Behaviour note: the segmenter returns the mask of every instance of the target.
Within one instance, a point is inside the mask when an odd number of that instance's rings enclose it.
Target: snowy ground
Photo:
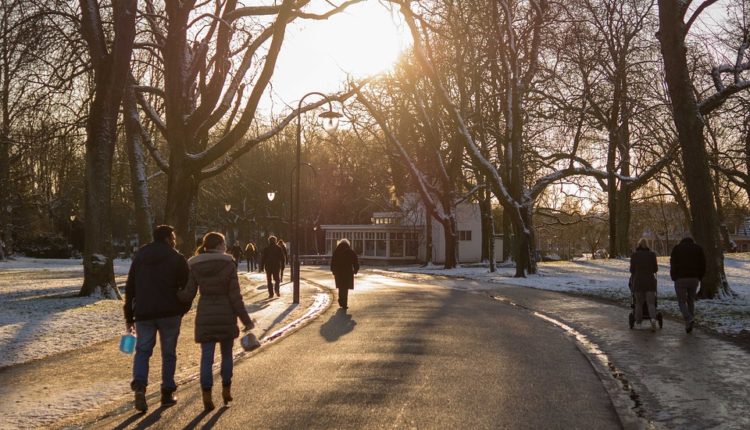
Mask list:
[[[122,305],[121,301],[76,296],[82,285],[83,269],[81,260],[71,259],[41,259],[20,258],[0,263],[0,367],[34,360],[59,352],[71,350],[116,337],[124,331]],[[118,283],[124,282],[131,260],[115,260],[115,272]]]
[[[569,262],[545,262],[539,264],[539,274],[521,278],[512,278],[515,270],[512,266],[498,267],[497,272],[493,274],[489,272],[487,267],[467,267],[445,270],[440,266],[388,268],[392,271],[460,277],[494,283],[517,285],[549,290],[562,291],[616,301],[624,306],[630,306],[630,293],[628,288],[629,270],[629,259],[620,260],[585,260]],[[696,318],[699,324],[727,335],[750,334],[750,253],[739,253],[725,256],[725,269],[732,290],[738,294],[736,298],[705,301],[699,301],[696,305]],[[658,308],[664,313],[681,318],[677,304],[672,282],[669,277],[669,257],[660,257],[658,277]]]
[[[83,270],[80,260],[48,260],[20,258],[12,261],[0,262],[0,367],[30,361],[117,337],[123,332],[122,301],[75,297],[81,286]],[[391,269],[399,272],[422,273],[469,278],[493,283],[518,285],[551,290],[564,291],[616,301],[627,307],[630,299],[627,284],[628,274],[628,260],[587,260],[570,262],[540,263],[540,274],[526,278],[513,278],[514,268],[501,266],[495,274],[490,274],[485,266],[444,270],[439,267],[404,267]],[[697,304],[698,323],[728,335],[750,334],[750,254],[731,254],[726,259],[726,270],[732,289],[738,294],[737,298],[701,302]],[[668,258],[660,258],[658,281],[659,309],[678,318],[679,313],[668,271]],[[122,284],[130,264],[130,260],[115,260],[115,272]]]

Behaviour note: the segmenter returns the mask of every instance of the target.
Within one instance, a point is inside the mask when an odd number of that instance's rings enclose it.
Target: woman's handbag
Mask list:
[[[251,332],[249,332],[243,336],[240,341],[242,347],[245,351],[249,352],[255,350],[261,346],[260,342],[256,336]]]

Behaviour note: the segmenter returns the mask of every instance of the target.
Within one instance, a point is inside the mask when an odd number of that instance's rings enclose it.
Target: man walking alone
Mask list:
[[[176,238],[173,226],[161,225],[156,227],[153,233],[153,241],[138,250],[131,265],[127,278],[124,310],[127,331],[132,332],[134,328],[137,337],[133,367],[133,379],[130,387],[135,393],[135,408],[142,413],[148,409],[145,393],[148,382],[149,364],[158,333],[159,337],[162,363],[161,406],[170,406],[176,403],[174,395],[176,388],[174,377],[176,366],[176,348],[182,316],[190,307],[178,300],[177,291],[185,286],[188,280],[189,270],[186,260],[175,248]]]
[[[671,278],[675,283],[675,290],[680,310],[685,320],[687,334],[692,331],[694,322],[694,304],[697,291],[700,282],[706,271],[705,256],[702,247],[694,242],[691,237],[685,237],[679,244],[674,247],[670,257],[670,274]]]
[[[268,238],[268,245],[263,251],[260,266],[261,271],[265,270],[266,275],[269,298],[273,297],[275,292],[276,296],[280,298],[280,269],[283,263],[284,255],[282,250],[277,244],[277,238],[273,235]]]

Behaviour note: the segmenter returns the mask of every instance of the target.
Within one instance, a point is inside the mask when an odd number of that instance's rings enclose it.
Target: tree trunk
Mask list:
[[[129,162],[131,185],[135,210],[135,217],[139,246],[146,244],[152,239],[153,219],[149,199],[148,180],[146,176],[145,163],[141,140],[141,126],[138,115],[136,98],[133,86],[131,84],[127,86],[123,101],[124,121],[126,136],[126,145]]]
[[[451,216],[446,222],[441,223],[443,227],[444,233],[445,248],[444,265],[444,269],[452,269],[457,267],[458,257],[457,259],[458,245],[458,236],[455,216]]]
[[[112,18],[114,25],[114,39],[110,42],[104,33],[98,3],[88,0],[80,0],[82,17],[81,31],[86,41],[93,67],[95,88],[87,125],[85,168],[85,218],[84,283],[79,295],[88,296],[98,292],[108,298],[112,293],[121,298],[114,280],[112,257],[111,216],[111,179],[112,163],[116,140],[117,122],[122,98],[130,67],[130,62],[135,34],[136,0],[128,0],[112,3]]]
[[[111,105],[97,94],[89,115],[85,162],[85,197],[84,222],[85,236],[83,261],[84,269],[84,283],[79,294],[83,296],[99,294],[105,297],[111,297],[113,292],[117,291],[114,276],[112,259],[113,255],[111,225],[111,175],[116,133],[117,110],[107,111],[104,105]]]
[[[511,216],[506,212],[508,211],[503,211],[503,237],[502,260],[504,262],[508,262],[512,255],[512,253],[514,238],[513,232],[514,232],[511,221]]]
[[[616,217],[616,235],[617,239],[615,245],[616,255],[610,254],[610,258],[619,258],[628,257],[631,252],[629,232],[631,216],[631,191],[628,183],[622,183],[617,193],[617,205],[615,219]]]
[[[165,215],[166,219],[165,222],[175,228],[177,237],[177,248],[183,255],[188,256],[194,252],[196,237],[195,227],[192,221],[191,213],[198,191],[199,182],[192,173],[184,169],[176,169],[177,163],[170,163],[171,169],[168,176],[168,185]]]
[[[490,257],[490,244],[492,240],[492,230],[491,221],[492,223],[491,205],[490,200],[486,197],[487,192],[482,191],[478,201],[479,205],[481,221],[481,229],[482,233],[481,242],[481,262],[489,261]]]
[[[724,271],[723,259],[718,230],[719,222],[713,197],[712,182],[704,140],[704,125],[695,96],[687,61],[687,49],[685,43],[686,29],[681,11],[682,2],[671,0],[659,0],[659,37],[664,64],[665,75],[672,104],[674,121],[677,129],[683,164],[685,185],[687,190],[691,216],[692,232],[697,243],[703,247],[706,257],[706,273],[701,283],[700,298],[710,298],[731,294]]]
[[[425,265],[431,265],[433,262],[433,248],[432,225],[432,216],[429,211],[425,210],[425,220],[426,238],[425,236],[426,248]]]
[[[12,253],[13,242],[12,239],[12,213],[11,198],[10,169],[10,141],[8,137],[7,132],[3,131],[0,135],[0,238],[5,244],[5,250],[7,254],[0,250],[4,257]]]

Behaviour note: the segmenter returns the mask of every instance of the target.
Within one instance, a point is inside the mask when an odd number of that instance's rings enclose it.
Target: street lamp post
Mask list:
[[[303,101],[309,96],[318,95],[327,101],[329,106],[329,110],[320,114],[319,118],[323,120],[323,125],[326,132],[332,134],[336,131],[339,119],[342,115],[332,110],[332,103],[328,96],[319,92],[311,92],[304,95],[299,101],[298,108],[296,162],[295,167],[297,173],[296,180],[296,189],[292,200],[293,206],[293,227],[292,260],[293,304],[299,304],[300,278],[300,251],[299,219],[300,197],[300,185],[301,145],[301,113]]]

